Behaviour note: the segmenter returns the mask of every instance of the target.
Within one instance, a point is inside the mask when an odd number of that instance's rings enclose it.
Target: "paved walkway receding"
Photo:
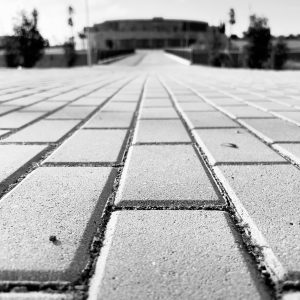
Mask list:
[[[159,51],[141,51],[111,65],[82,68],[51,70],[0,70],[0,241],[0,299],[188,299],[299,299],[300,265],[300,102],[299,71],[286,72],[234,70],[184,65]]]

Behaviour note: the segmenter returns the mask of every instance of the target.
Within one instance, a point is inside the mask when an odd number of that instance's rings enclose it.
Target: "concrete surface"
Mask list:
[[[89,260],[89,245],[95,232],[96,227],[99,222],[97,218],[104,206],[106,197],[110,193],[111,183],[107,183],[112,168],[82,168],[78,167],[68,168],[53,167],[48,169],[44,167],[34,171],[12,191],[3,198],[0,203],[0,280],[50,281],[74,281],[79,275]],[[55,236],[58,242],[50,242],[50,236]]]
[[[71,163],[78,162],[76,163],[85,162],[105,162],[116,163],[121,161],[122,157],[122,148],[126,134],[126,130],[81,130],[77,132],[58,148],[51,156],[46,159],[46,162],[53,162],[51,163],[60,162]]]
[[[221,212],[189,211],[123,211],[125,212],[114,213],[108,226],[105,245],[100,255],[95,280],[100,280],[97,297],[93,296],[89,299],[194,299],[265,299],[269,298],[255,272],[251,272],[251,259],[242,253],[241,242],[233,228],[229,216]],[[240,285],[248,288],[241,289]]]
[[[300,187],[299,170],[291,165],[275,165],[224,166],[216,167],[223,175],[225,179],[231,187],[235,195],[230,196],[237,197],[257,226],[273,250],[275,254],[289,272],[297,271],[300,267],[300,259],[299,254],[300,248],[299,239],[300,241],[299,218],[300,212],[299,199]]]
[[[216,192],[214,187],[198,158],[192,146],[188,145],[148,145],[146,146],[135,146],[131,148],[127,160],[121,185],[117,195],[116,202],[116,206],[134,206],[136,205],[145,207],[158,206],[164,206],[168,207],[175,206],[181,206],[185,207],[209,204],[222,204],[222,201]]]
[[[196,139],[199,144],[203,149],[208,157],[209,160],[212,165],[217,164],[223,164],[248,163],[250,162],[258,164],[266,162],[286,162],[283,158],[258,139],[243,129],[198,129],[194,131]]]
[[[151,120],[143,119],[139,120],[137,124],[136,135],[134,139],[134,143],[170,143],[191,142],[187,132],[180,120]]]
[[[159,51],[143,51],[115,64],[67,69],[27,70],[0,69],[0,172],[1,178],[0,219],[0,299],[70,299],[74,300],[103,298],[112,299],[251,299],[298,299],[300,277],[299,244],[300,237],[299,166],[300,129],[298,125],[300,72],[280,72],[217,68],[183,65]],[[137,140],[144,144],[132,145]],[[124,154],[124,165],[119,158]],[[60,119],[49,119],[50,115]],[[212,166],[216,162],[223,165]]]

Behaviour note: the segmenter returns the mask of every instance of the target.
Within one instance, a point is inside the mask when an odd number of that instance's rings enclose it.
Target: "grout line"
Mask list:
[[[287,273],[275,255],[271,248],[267,243],[264,237],[249,215],[247,211],[237,197],[223,176],[223,174],[217,170],[219,169],[211,166],[209,162],[206,154],[198,144],[198,150],[217,186],[224,199],[226,200],[227,206],[227,210],[231,216],[236,227],[237,232],[241,233],[245,248],[249,252],[250,252],[255,259],[258,266],[258,270],[265,280],[267,284],[275,285],[276,292],[278,292],[280,284],[285,278]],[[201,97],[201,95],[186,85],[179,82],[179,81],[172,79],[177,83],[188,88],[205,101],[206,101],[206,97]],[[262,269],[266,269],[270,276],[268,279]],[[188,125],[191,123],[186,120],[186,124]],[[185,119],[186,117],[183,113],[182,117]],[[172,96],[172,92],[169,89],[169,91]],[[165,85],[168,90],[169,88]],[[271,282],[268,280],[271,279]],[[178,107],[179,111],[180,107]]]

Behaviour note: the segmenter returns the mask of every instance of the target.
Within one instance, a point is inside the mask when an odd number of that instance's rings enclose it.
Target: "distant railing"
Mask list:
[[[165,49],[165,52],[172,54],[185,59],[189,60],[191,64],[210,65],[217,66],[234,67],[232,68],[246,67],[246,54],[242,52],[238,51],[223,51],[219,52],[217,56],[210,55],[208,51],[199,50],[195,49],[182,48],[178,49]],[[300,62],[300,50],[293,50],[288,52],[288,60]]]

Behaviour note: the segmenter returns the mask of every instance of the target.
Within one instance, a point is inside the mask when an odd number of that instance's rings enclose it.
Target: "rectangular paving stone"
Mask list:
[[[187,94],[183,95],[178,94],[177,93],[175,97],[178,102],[200,102],[204,100],[200,97],[194,94]]]
[[[6,142],[56,142],[64,136],[81,121],[71,120],[43,120],[21,130],[1,141]]]
[[[134,112],[136,109],[137,105],[138,104],[133,102],[123,103],[119,103],[113,102],[115,103],[109,103],[107,104],[103,107],[102,111],[125,112]]]
[[[167,98],[157,98],[153,99],[144,99],[143,102],[143,107],[171,107],[173,106],[171,100]]]
[[[13,110],[15,110],[20,106],[15,106],[1,105],[0,108],[0,115],[5,114]]]
[[[232,118],[234,119],[245,118],[270,118],[274,117],[269,113],[265,111],[260,110],[254,107],[248,106],[226,106],[219,109],[221,110],[227,114]]]
[[[0,145],[0,166],[1,164],[0,173],[0,191],[2,191],[15,179],[24,173],[26,169],[33,160],[38,157],[39,153],[43,151],[47,147],[39,145]]]
[[[180,120],[139,120],[137,124],[137,131],[134,138],[134,143],[165,143],[170,142],[174,143],[185,142],[191,142],[187,132]]]
[[[284,143],[282,144],[274,144],[273,147],[279,151],[286,156],[287,156],[294,161],[299,164],[300,164],[300,144],[292,144]]]
[[[289,106],[283,105],[275,102],[269,101],[264,101],[260,102],[256,102],[251,104],[254,105],[259,108],[266,111],[290,111],[294,109]]]
[[[292,112],[292,111],[279,112],[273,113],[280,118],[282,118],[286,120],[296,124],[300,126],[300,110],[298,110],[294,109],[296,110]]]
[[[7,128],[18,128],[23,126],[29,123],[42,116],[46,112],[12,112],[12,113],[2,116],[0,116],[0,128],[6,129]]]
[[[107,97],[93,97],[88,96],[81,98],[79,100],[75,100],[77,101],[71,103],[70,106],[98,106],[100,105],[107,100]]]
[[[23,293],[17,292],[11,292],[7,293],[0,293],[0,299],[3,300],[72,300],[74,299],[74,295],[70,294],[62,294],[56,293],[58,294],[53,293],[35,292],[27,292]]]
[[[187,102],[186,103],[182,103],[179,105],[183,111],[205,111],[203,112],[210,111],[215,111],[215,108],[214,108],[210,105],[209,104],[200,102],[201,103]]]
[[[279,142],[287,142],[300,141],[300,127],[296,126],[296,125],[283,120],[277,119],[244,119],[240,121],[240,122],[256,134],[266,141],[270,143]]]
[[[258,139],[250,134],[244,129],[201,129],[193,131],[197,141],[202,149],[204,150],[209,160],[212,165],[219,164],[249,163],[250,162],[259,164],[265,162],[287,162],[283,158]]]
[[[139,117],[139,119],[174,119],[179,118],[177,113],[173,107],[142,107]]]
[[[23,109],[19,111],[30,111],[35,112],[33,111],[49,112],[58,108],[64,105],[66,103],[58,102],[44,101],[39,103],[23,108]]]
[[[5,134],[9,132],[9,130],[1,130],[0,128],[0,137]]]
[[[185,114],[187,117],[190,128],[204,128],[233,127],[240,127],[240,126],[228,117],[221,113],[221,112],[215,111],[217,112],[186,112]]]
[[[270,299],[267,291],[256,272],[250,257],[243,252],[242,242],[229,217],[226,213],[214,211],[123,211],[113,213],[107,229],[106,236],[96,270],[96,275],[93,281],[95,288],[90,291],[90,299],[105,299],[109,300],[120,299],[230,299]]]
[[[43,167],[34,171],[14,189],[0,201],[0,280],[47,281],[73,281],[79,278],[90,257],[89,249],[96,227],[99,223],[101,214],[112,187],[111,168],[85,167],[61,168],[57,167],[51,168]],[[50,236],[55,236],[55,241],[50,241]]]
[[[243,105],[243,102],[236,99],[230,98],[231,97],[217,98],[213,98],[209,97],[208,100],[213,103],[220,106],[241,105]]]
[[[291,165],[250,165],[246,166],[225,166],[215,167],[216,174],[222,182],[232,198],[239,202],[246,210],[261,232],[279,260],[288,272],[299,271],[300,267],[300,260],[299,253],[300,247],[299,242],[300,238],[299,223],[300,208],[299,201],[300,185],[299,170]]]
[[[121,185],[116,196],[116,206],[139,206],[148,207],[165,206],[169,207],[174,206],[183,206],[187,207],[191,206],[218,205],[223,203],[209,177],[191,145],[149,145],[145,146],[131,146],[127,159],[121,181]]]
[[[118,112],[100,111],[100,112],[96,114],[88,121],[84,127],[85,128],[129,128],[132,121],[133,116],[133,112]]]
[[[109,162],[113,163],[120,162],[122,158],[122,148],[127,131],[125,130],[80,130],[73,135],[56,150],[52,155],[47,158],[46,162]]]
[[[78,119],[80,120],[86,118],[89,114],[95,110],[95,107],[93,106],[85,106],[81,107],[71,106],[67,106],[56,112],[47,117],[47,119],[51,120],[52,119]]]

